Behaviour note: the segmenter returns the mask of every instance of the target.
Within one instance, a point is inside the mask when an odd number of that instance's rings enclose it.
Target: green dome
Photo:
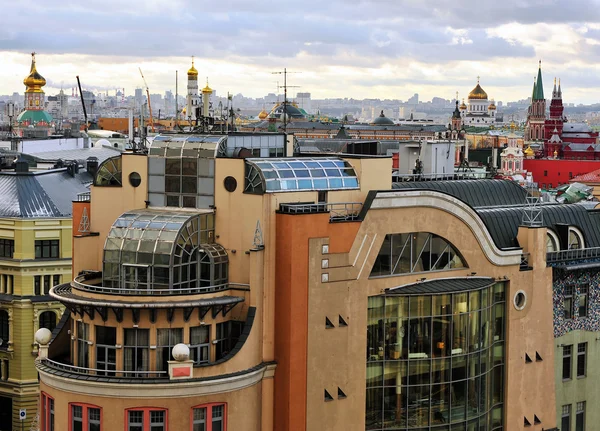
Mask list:
[[[44,122],[48,124],[52,124],[53,120],[52,116],[47,112],[42,110],[26,110],[20,114],[17,118],[17,123],[27,123],[35,125],[40,122]]]

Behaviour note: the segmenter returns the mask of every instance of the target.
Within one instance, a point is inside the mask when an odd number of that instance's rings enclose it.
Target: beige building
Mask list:
[[[89,217],[90,231],[74,235],[73,282],[54,287],[50,294],[70,309],[70,318],[48,347],[43,341],[38,366],[41,383],[41,430],[265,430],[488,430],[553,429],[555,421],[551,270],[546,267],[546,228],[520,227],[513,238],[517,246],[499,246],[497,235],[470,202],[442,191],[418,189],[391,189],[392,159],[383,157],[293,157],[293,144],[280,134],[234,134],[227,136],[158,136],[147,154],[125,153],[100,165],[88,202],[74,203],[74,227],[85,212]],[[494,196],[500,182],[491,181],[486,195]],[[524,359],[538,354],[545,359],[531,364]]]

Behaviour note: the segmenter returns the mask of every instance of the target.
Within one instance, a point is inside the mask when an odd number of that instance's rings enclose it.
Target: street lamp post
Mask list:
[[[12,151],[16,151],[15,144],[14,146],[13,127],[13,119],[15,111],[14,101],[9,101],[7,104],[7,114],[9,118],[9,132],[11,143],[11,149]]]

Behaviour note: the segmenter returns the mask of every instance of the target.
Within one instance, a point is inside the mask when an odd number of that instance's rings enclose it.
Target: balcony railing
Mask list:
[[[91,193],[89,192],[82,192],[84,193],[79,193],[78,192],[76,201],[81,202],[89,202],[91,197]]]
[[[102,273],[96,273],[84,274],[75,278],[71,284],[72,287],[79,290],[98,293],[109,294],[143,296],[147,296],[188,295],[193,295],[226,290],[232,287],[248,287],[245,285],[234,285],[227,283],[209,286],[177,288],[157,288],[149,284],[142,287],[133,287],[129,286],[115,287],[102,286]]]
[[[121,379],[169,379],[168,371],[137,371],[111,370],[90,368],[80,367],[62,363],[46,358],[40,360],[40,363],[43,365],[53,370],[71,374],[75,379],[79,376],[84,377],[93,376],[116,380]]]
[[[532,268],[530,261],[531,258],[530,253],[522,253],[521,255],[520,270],[523,271],[531,270]]]
[[[335,203],[290,203],[280,204],[280,212],[288,214],[303,214],[330,213],[330,221],[348,221],[357,220],[363,204],[359,202],[339,202]]]
[[[546,259],[548,264],[561,262],[582,260],[593,259],[600,259],[600,247],[596,247],[594,248],[588,248],[578,249],[564,250],[553,252],[549,252]]]

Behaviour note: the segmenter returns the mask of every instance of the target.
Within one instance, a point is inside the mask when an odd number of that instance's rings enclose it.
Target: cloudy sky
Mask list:
[[[290,91],[309,91],[314,97],[396,98],[405,100],[417,91],[425,101],[436,95],[451,99],[457,90],[460,97],[466,96],[481,75],[481,84],[492,98],[505,101],[526,98],[530,93],[539,58],[543,66],[546,94],[550,93],[553,76],[561,76],[565,102],[600,102],[600,0],[333,0],[273,1],[223,0],[219,1],[157,0],[47,0],[34,7],[24,7],[17,2],[5,3],[0,35],[0,95],[24,91],[22,80],[28,72],[31,51],[37,51],[38,69],[48,81],[47,94],[53,94],[62,86],[67,90],[75,85],[75,76],[79,74],[84,89],[111,91],[124,87],[128,95],[143,84],[137,68],[142,68],[152,93],[174,90],[176,69],[184,79],[193,54],[201,77],[208,76],[211,86],[223,94],[227,91],[257,97],[275,91],[279,77],[270,73],[285,68],[303,73],[289,76],[289,84],[302,87]],[[185,80],[181,78],[179,89],[184,92]]]

